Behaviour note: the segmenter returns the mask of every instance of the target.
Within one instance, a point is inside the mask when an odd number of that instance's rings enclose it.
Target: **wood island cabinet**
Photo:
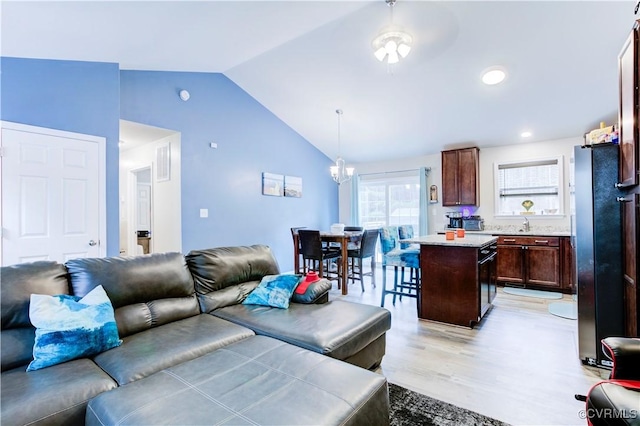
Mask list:
[[[442,151],[442,198],[443,206],[479,205],[479,149],[475,147],[470,148]]]
[[[497,281],[502,284],[511,283],[522,285],[528,287],[539,287],[551,289],[561,289],[560,237],[500,236],[498,240],[497,273]]]
[[[485,244],[480,247],[464,246],[455,246],[453,241],[451,246],[421,245],[421,253],[420,262],[422,282],[421,287],[421,300],[418,314],[419,318],[431,320],[468,327],[472,327],[479,322],[492,306],[492,302],[496,295],[496,243],[488,238],[489,243]],[[465,237],[466,240],[473,237]]]

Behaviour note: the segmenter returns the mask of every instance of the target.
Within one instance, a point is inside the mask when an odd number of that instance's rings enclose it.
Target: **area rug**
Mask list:
[[[521,296],[532,297],[546,299],[562,299],[563,296],[562,293],[551,292],[545,291],[526,289],[514,287],[504,287],[504,293]]]
[[[549,312],[553,315],[568,319],[575,320],[577,319],[577,304],[574,302],[555,302],[549,304],[548,307]]]
[[[391,383],[389,383],[390,415],[390,425],[395,426],[408,426],[412,425],[427,426],[431,425],[444,426],[468,426],[493,425],[500,426],[508,424],[466,409],[438,400]]]

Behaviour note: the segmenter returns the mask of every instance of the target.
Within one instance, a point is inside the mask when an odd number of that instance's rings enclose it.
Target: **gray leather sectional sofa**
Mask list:
[[[126,258],[119,257],[70,260],[63,265],[52,262],[38,262],[5,267],[0,269],[1,337],[1,425],[62,424],[389,424],[388,384],[383,376],[367,370],[378,366],[384,354],[386,332],[390,327],[390,314],[386,309],[338,301],[327,301],[326,294],[316,294],[308,304],[292,303],[288,309],[240,304],[265,275],[278,274],[278,265],[269,248],[261,245],[192,251],[186,257],[177,252]],[[89,358],[75,360],[26,373],[26,366],[31,360],[35,333],[28,316],[30,294],[70,294],[82,296],[101,284],[112,302],[122,345]]]

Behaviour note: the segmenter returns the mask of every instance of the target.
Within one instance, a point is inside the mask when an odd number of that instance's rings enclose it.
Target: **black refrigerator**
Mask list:
[[[576,146],[574,150],[575,208],[575,223],[572,230],[575,234],[575,244],[578,316],[578,336],[579,356],[583,363],[597,366],[612,367],[610,363],[601,350],[601,339],[611,336],[624,336],[624,312],[622,270],[622,242],[621,207],[616,198],[622,194],[615,186],[618,181],[619,144],[600,144],[589,147]]]

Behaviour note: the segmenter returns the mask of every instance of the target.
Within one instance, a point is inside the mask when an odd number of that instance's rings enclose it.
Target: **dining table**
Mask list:
[[[339,243],[341,247],[341,269],[342,273],[339,278],[342,294],[344,295],[348,295],[348,247],[349,243],[357,243],[362,237],[364,231],[344,231],[340,233],[336,233],[329,231],[320,231],[320,237],[322,242],[331,243]],[[293,231],[294,255],[294,269],[295,273],[305,273],[300,271],[300,259],[298,233]]]

